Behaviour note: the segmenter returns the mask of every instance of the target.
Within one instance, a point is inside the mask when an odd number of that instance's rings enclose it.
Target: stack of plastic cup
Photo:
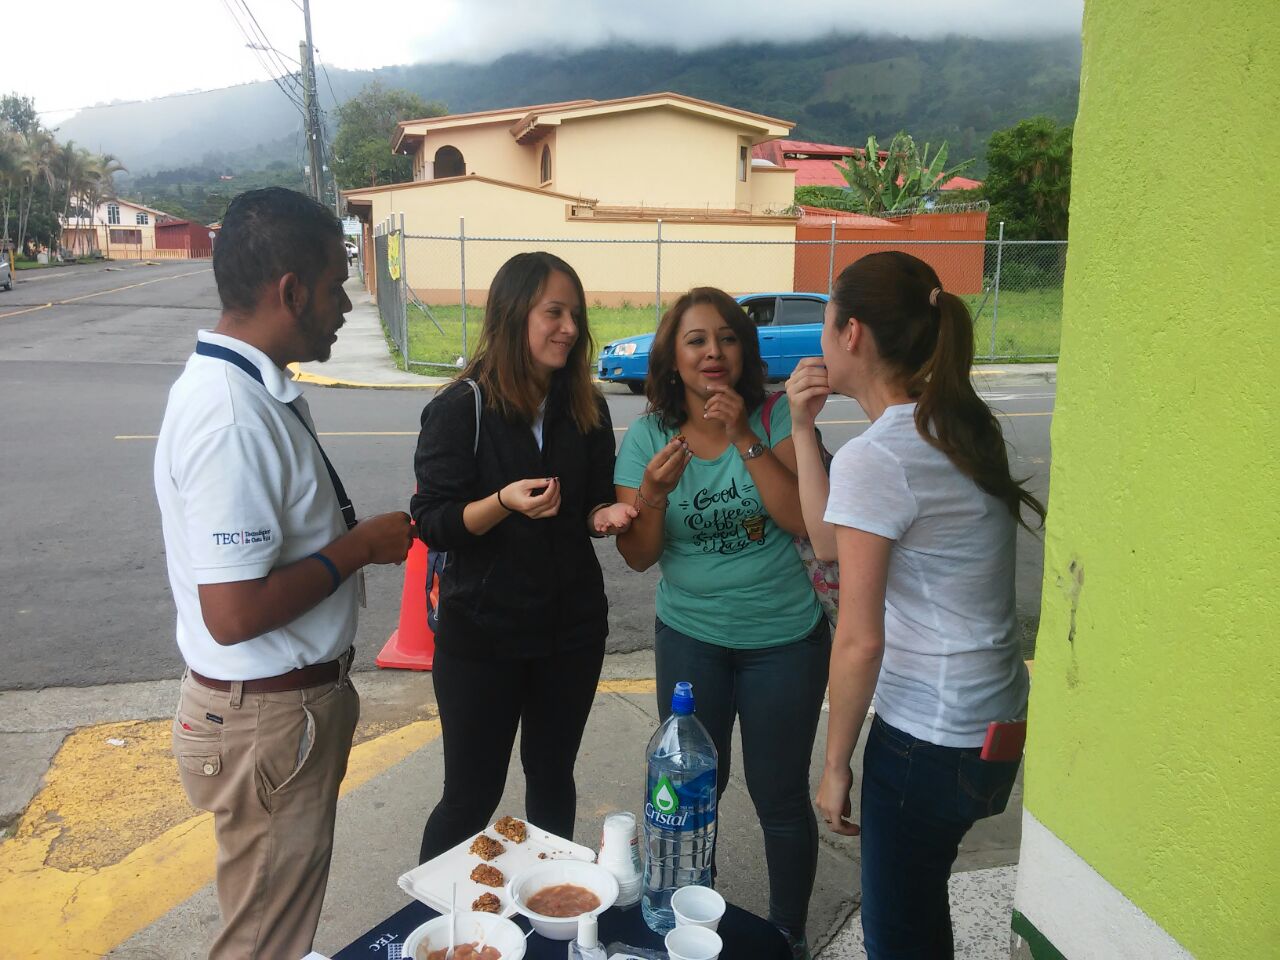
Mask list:
[[[619,893],[615,905],[619,907],[631,906],[638,902],[642,894],[643,878],[635,816],[628,811],[608,815],[604,820],[598,863],[615,876],[619,885]]]

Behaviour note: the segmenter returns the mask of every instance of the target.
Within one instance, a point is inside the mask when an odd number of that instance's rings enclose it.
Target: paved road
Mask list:
[[[179,262],[153,266],[79,267],[22,279],[11,293],[0,293],[0,422],[3,547],[0,552],[0,635],[10,656],[0,689],[124,682],[175,676],[182,669],[172,637],[172,614],[151,481],[151,461],[166,394],[191,349],[196,329],[216,323],[217,303],[209,263]],[[329,451],[361,513],[403,508],[412,487],[412,452],[425,391],[363,391],[308,388],[307,395]],[[980,378],[996,407],[1010,415],[1004,422],[1016,456],[1015,470],[1032,478],[1031,488],[1043,497],[1047,488],[1052,384],[1008,375]],[[651,645],[654,571],[640,576],[626,569],[610,542],[598,546],[612,602],[610,650],[627,651]],[[357,669],[371,669],[373,657],[396,624],[402,580],[399,568],[378,568],[369,577],[370,606],[361,619]],[[1019,609],[1026,623],[1033,624],[1039,608],[1041,545],[1025,534],[1020,544]],[[823,413],[824,434],[833,450],[866,427],[857,403],[837,398]],[[624,427],[642,411],[640,398],[609,392],[615,426]]]

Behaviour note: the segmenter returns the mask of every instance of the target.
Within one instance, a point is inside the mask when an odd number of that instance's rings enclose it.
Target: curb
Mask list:
[[[293,375],[292,379],[296,382],[325,387],[345,389],[394,390],[435,390],[447,385],[451,381],[414,383],[410,382],[375,383],[348,380],[315,374],[303,371],[297,363],[289,364],[289,368]]]

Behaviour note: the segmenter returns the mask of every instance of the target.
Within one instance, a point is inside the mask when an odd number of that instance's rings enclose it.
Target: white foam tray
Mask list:
[[[452,885],[457,882],[457,908],[461,911],[471,910],[471,903],[483,893],[491,892],[502,902],[501,916],[510,917],[517,911],[506,890],[506,883],[522,871],[551,859],[573,859],[589,862],[595,862],[595,854],[592,850],[527,823],[525,843],[516,844],[496,832],[491,824],[484,832],[504,845],[505,851],[489,863],[503,872],[504,886],[499,888],[482,885],[470,879],[473,867],[486,861],[468,851],[477,835],[472,836],[448,851],[400,876],[397,884],[409,895],[442,913],[449,913]]]

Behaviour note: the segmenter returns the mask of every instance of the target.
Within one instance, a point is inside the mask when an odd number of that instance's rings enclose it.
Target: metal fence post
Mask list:
[[[1004,221],[1000,221],[999,225],[997,247],[997,260],[995,273],[993,309],[990,337],[989,359],[994,360],[996,356],[996,333],[997,329],[1003,245]]]
[[[830,224],[829,256],[828,279],[828,297],[833,294],[834,269],[836,242],[836,221],[833,217]]]
[[[398,323],[402,336],[402,354],[406,371],[409,370],[411,360],[409,352],[409,347],[407,315],[408,295],[407,266],[407,245],[405,233],[404,215],[402,211],[399,215],[400,271],[400,292],[398,316]]]
[[[461,320],[462,330],[461,335],[463,364],[465,365],[467,356],[467,304],[465,258],[465,217],[460,217],[459,222],[460,283],[461,305]]]
[[[661,292],[662,286],[661,282],[662,252],[662,219],[658,217],[657,222],[656,255],[656,270],[655,309],[655,331],[661,319]]]

